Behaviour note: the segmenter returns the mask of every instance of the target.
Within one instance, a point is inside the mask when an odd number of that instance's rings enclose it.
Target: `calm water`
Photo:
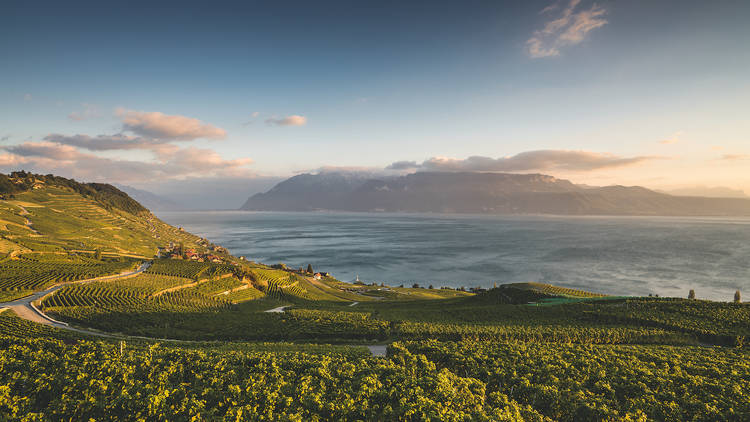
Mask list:
[[[281,262],[294,267],[312,265],[317,270],[328,271],[341,280],[352,281],[358,275],[362,281],[443,286],[491,286],[495,283],[537,281],[619,295],[654,295],[686,297],[692,287],[700,299],[731,300],[736,289],[750,298],[750,219],[666,218],[452,216],[387,214],[229,212],[160,213],[164,220],[227,247],[233,254],[246,256],[250,260],[271,264]]]

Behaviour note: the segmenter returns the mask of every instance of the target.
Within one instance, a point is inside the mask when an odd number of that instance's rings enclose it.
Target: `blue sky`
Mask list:
[[[0,24],[0,172],[24,168],[93,180],[117,181],[147,188],[172,179],[203,178],[243,180],[287,176],[302,171],[339,167],[381,171],[394,162],[407,162],[400,171],[443,170],[543,172],[592,184],[638,184],[664,188],[699,185],[720,185],[750,191],[750,24],[750,3],[743,1],[566,1],[296,2],[126,2],[5,2]],[[85,147],[77,135],[91,136]]]

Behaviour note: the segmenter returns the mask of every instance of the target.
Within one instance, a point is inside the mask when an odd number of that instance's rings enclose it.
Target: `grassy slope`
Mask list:
[[[181,242],[187,247],[201,249],[197,242],[200,238],[170,226],[164,223],[147,211],[132,214],[115,208],[106,209],[98,202],[80,195],[68,188],[53,186],[46,186],[42,188],[16,194],[13,199],[0,201],[0,235],[4,241],[0,246],[5,250],[32,251],[40,253],[58,253],[70,251],[92,251],[98,249],[106,253],[150,257],[155,254],[157,247],[163,246],[170,241]]]

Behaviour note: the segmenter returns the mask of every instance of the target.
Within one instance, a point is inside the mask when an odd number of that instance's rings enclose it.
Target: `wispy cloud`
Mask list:
[[[495,158],[480,156],[474,156],[463,159],[444,157],[431,157],[420,164],[413,161],[399,161],[390,165],[385,169],[392,170],[448,171],[487,172],[549,171],[554,170],[575,171],[582,172],[627,166],[658,158],[650,156],[623,157],[611,154],[583,151],[553,150],[539,150],[520,153],[514,156]]]
[[[559,56],[562,48],[581,43],[591,30],[604,26],[609,22],[604,18],[607,9],[595,4],[588,8],[579,8],[580,0],[571,0],[565,7],[558,3],[545,7],[540,13],[544,15],[550,15],[550,19],[546,22],[541,30],[536,30],[526,42],[526,52],[532,58],[539,58]]]
[[[247,166],[253,163],[251,159],[236,159],[226,160],[213,150],[192,147],[186,148],[175,148],[168,154],[157,154],[158,159],[154,161],[142,161],[114,159],[80,151],[76,147],[48,141],[38,141],[0,148],[7,152],[0,154],[0,166],[15,170],[20,166],[31,171],[47,173],[52,172],[85,180],[115,181],[120,183],[145,182],[156,180],[176,180],[192,177],[251,177],[255,174]]]
[[[86,120],[90,118],[99,117],[99,111],[97,106],[91,104],[83,103],[83,110],[71,112],[68,116],[69,120],[79,121]]]
[[[726,154],[721,157],[721,160],[732,161],[746,160],[750,160],[750,154]]]
[[[222,139],[227,135],[224,130],[196,119],[177,115],[168,115],[158,112],[146,112],[118,109],[115,114],[122,119],[122,133],[92,136],[81,134],[72,135],[52,134],[46,136],[40,141],[27,140],[19,144],[0,146],[0,170],[15,170],[20,167],[32,171],[65,175],[85,180],[98,180],[122,182],[147,182],[155,180],[179,180],[191,177],[252,177],[256,175],[248,167],[252,162],[250,158],[224,159],[215,150],[192,147],[180,147],[177,143],[188,142],[199,138]],[[146,155],[135,153],[132,157],[144,156],[142,160],[113,158],[98,154],[104,151],[119,151],[123,150],[146,151]]]
[[[148,150],[152,150],[171,141],[167,140],[148,138],[130,136],[122,134],[108,135],[99,135],[94,137],[87,135],[80,134],[69,136],[58,134],[51,134],[44,137],[45,141],[78,147],[93,151],[126,150],[135,150],[139,149]]]
[[[197,119],[178,115],[169,115],[159,112],[147,112],[121,109],[117,109],[115,114],[122,119],[123,131],[128,131],[144,137],[161,139],[182,140],[192,140],[200,138],[213,139],[221,139],[225,138],[227,134],[225,130],[203,122]]]
[[[283,126],[304,126],[307,122],[307,118],[303,116],[299,115],[291,115],[281,118],[270,118],[265,120],[266,123],[270,125]]]
[[[26,93],[23,98],[25,102],[30,102],[33,98],[32,94]]]
[[[253,124],[258,117],[259,117],[261,113],[259,111],[255,111],[250,114],[250,120],[247,121],[242,124],[243,126],[247,126]]]
[[[665,145],[678,143],[680,140],[680,138],[683,133],[682,131],[678,131],[674,133],[669,137],[658,142],[661,144],[665,144]]]

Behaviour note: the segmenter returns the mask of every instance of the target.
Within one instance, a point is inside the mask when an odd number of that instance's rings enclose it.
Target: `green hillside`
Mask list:
[[[345,283],[331,277],[236,259],[218,245],[162,222],[119,190],[107,185],[82,184],[62,178],[19,173],[0,177],[0,302],[44,291],[9,309],[0,309],[0,420],[427,420],[454,421],[747,420],[750,416],[750,348],[750,304],[666,298],[615,297],[547,284],[515,282],[475,294],[448,288],[431,289]],[[29,321],[33,306],[59,323]],[[386,350],[385,357],[368,352]]]

